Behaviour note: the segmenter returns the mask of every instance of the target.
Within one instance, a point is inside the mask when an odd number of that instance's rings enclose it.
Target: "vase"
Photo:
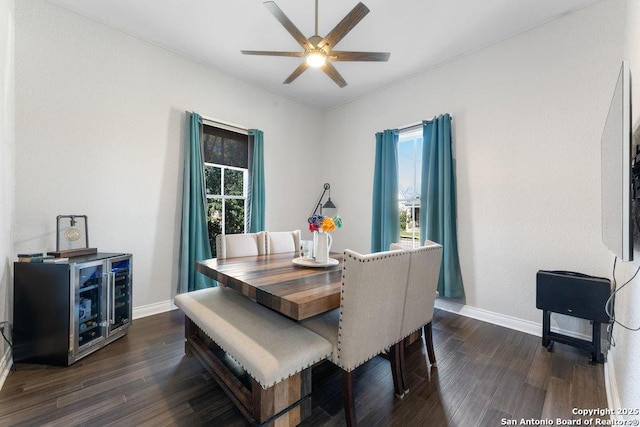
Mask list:
[[[329,259],[329,252],[332,242],[332,236],[328,233],[315,231],[313,232],[314,252],[314,257],[316,262],[321,263],[327,263]]]

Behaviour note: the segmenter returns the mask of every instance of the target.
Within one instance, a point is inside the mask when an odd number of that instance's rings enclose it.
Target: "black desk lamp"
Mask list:
[[[323,213],[323,209],[326,211],[324,215],[333,218],[337,213],[337,208],[331,199],[330,194],[330,183],[324,183],[323,190],[317,202],[314,206],[314,208],[308,220],[309,224],[313,222],[313,218],[318,212],[321,216]],[[322,201],[328,190],[328,199],[326,203],[322,204]]]

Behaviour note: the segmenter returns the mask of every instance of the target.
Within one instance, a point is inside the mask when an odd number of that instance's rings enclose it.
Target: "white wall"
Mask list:
[[[640,408],[640,331],[631,332],[616,324],[614,328],[614,337],[616,345],[611,351],[609,360],[610,366],[610,377],[615,381],[614,400],[613,406],[623,408]],[[626,29],[626,42],[625,57],[630,60],[630,64],[632,79],[632,119],[633,129],[640,127],[640,2],[629,0],[628,7]],[[636,278],[633,282],[621,289],[617,296],[615,309],[616,319],[624,325],[633,328],[640,328],[640,278]],[[619,286],[628,280],[640,266],[640,249],[636,240],[634,251],[634,261],[623,266],[618,275]],[[629,417],[629,419],[637,419],[637,417]]]
[[[170,300],[176,287],[181,211],[182,153],[186,132],[185,111],[195,111],[204,116],[263,130],[265,135],[265,166],[267,201],[267,228],[274,229],[304,228],[309,209],[317,196],[300,177],[314,175],[315,167],[305,154],[314,141],[300,136],[314,133],[317,111],[255,87],[196,62],[40,0],[16,3],[16,192],[15,247],[17,252],[55,249],[56,216],[60,214],[88,214],[90,245],[102,251],[126,251],[134,254],[134,308]]]
[[[12,281],[13,244],[12,239],[12,225],[14,206],[14,84],[14,0],[0,0],[0,321],[9,321],[12,317],[11,297]],[[4,356],[6,349],[4,340],[0,338],[0,386],[3,381]]]
[[[467,306],[537,323],[541,323],[541,312],[535,308],[535,277],[538,269],[562,269],[609,277],[613,258],[601,242],[600,211],[600,138],[623,53],[624,2],[606,0],[409,79],[328,113],[326,119],[334,133],[326,141],[335,141],[334,151],[342,154],[327,160],[332,166],[330,179],[334,184],[333,198],[338,203],[346,225],[336,236],[335,243],[364,251],[369,249],[375,131],[411,124],[447,112],[453,115],[454,152],[456,159],[459,251]],[[590,333],[588,322],[553,315],[555,322],[578,333]]]
[[[16,4],[16,153],[15,252],[51,249],[55,243],[55,215],[67,213],[89,214],[91,244],[102,250],[134,252],[135,272],[134,306],[140,306],[168,300],[175,290],[180,212],[181,149],[185,133],[184,110],[265,130],[268,203],[267,224],[270,229],[302,228],[324,181],[332,182],[332,196],[345,220],[345,227],[334,234],[336,247],[368,251],[375,131],[414,123],[444,112],[452,113],[458,185],[459,245],[468,306],[538,323],[542,314],[535,308],[535,274],[538,269],[566,269],[608,277],[613,259],[600,240],[599,140],[624,49],[623,39],[640,40],[637,1],[624,28],[626,2],[606,0],[326,113],[323,120],[316,120],[319,112],[246,84],[209,68],[39,0]],[[617,329],[618,346],[612,351],[621,402],[628,407],[638,407],[638,336]],[[333,124],[322,143],[334,143],[322,171],[304,155],[314,141],[301,137],[320,122]],[[618,302],[619,319],[634,325],[639,322],[637,286]],[[12,137],[0,144],[3,162],[9,166],[0,177],[0,197],[11,198]],[[0,239],[10,238],[11,202],[0,217]],[[0,246],[0,260],[4,260],[1,286],[6,287],[11,244]],[[587,323],[563,317],[562,327],[588,333]],[[640,70],[637,40],[626,47],[633,69]],[[7,306],[7,291],[0,288],[0,310]],[[639,85],[635,85],[634,104],[640,106]],[[632,272],[639,261],[621,271]],[[11,88],[5,85],[5,99]]]

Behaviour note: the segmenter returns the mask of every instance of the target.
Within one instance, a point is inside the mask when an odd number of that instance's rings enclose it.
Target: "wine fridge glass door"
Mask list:
[[[104,295],[107,277],[104,273],[104,263],[100,261],[77,264],[74,271],[75,277],[75,287],[76,291],[75,296],[74,308],[76,344],[76,359],[89,350],[96,344],[104,340],[106,336],[105,320]]]
[[[112,334],[116,331],[124,326],[128,326],[131,319],[132,310],[131,303],[132,263],[130,254],[125,256],[114,258],[110,260],[108,265],[110,276],[110,282],[108,302],[108,310],[107,317],[109,321],[109,333]]]

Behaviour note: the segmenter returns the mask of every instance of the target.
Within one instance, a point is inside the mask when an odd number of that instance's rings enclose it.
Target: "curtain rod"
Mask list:
[[[211,126],[213,126],[224,129],[234,132],[243,134],[248,136],[248,128],[230,123],[201,116],[202,123]]]
[[[417,129],[421,127],[424,121],[425,122],[430,123],[434,121],[435,120],[437,116],[432,117],[432,118],[415,123],[403,126],[397,129],[400,131],[407,131]],[[453,116],[450,115],[450,120],[453,120]]]

